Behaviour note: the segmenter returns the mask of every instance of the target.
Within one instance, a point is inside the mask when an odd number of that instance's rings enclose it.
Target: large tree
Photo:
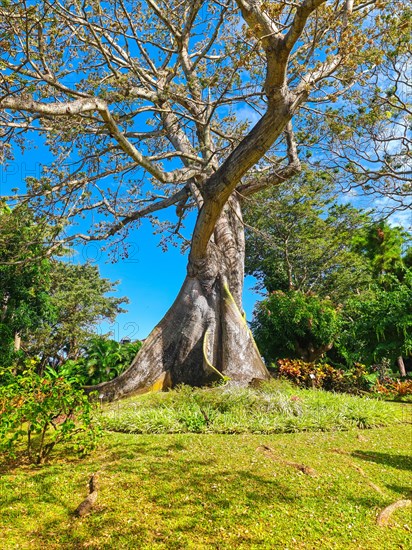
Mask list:
[[[99,214],[99,224],[88,233],[70,237],[88,240],[115,236],[133,229],[145,215],[156,221],[155,213],[176,204],[177,219],[162,229],[179,235],[185,212],[196,209],[196,221],[190,241],[187,276],[173,306],[146,341],[131,367],[120,377],[98,388],[107,399],[124,396],[156,382],[201,384],[220,373],[242,383],[269,376],[242,314],[244,239],[241,206],[242,197],[287,180],[301,168],[291,121],[305,104],[322,111],[326,102],[335,100],[380,62],[379,44],[388,27],[393,28],[396,10],[401,10],[404,2],[342,0],[311,0],[267,2],[256,0],[195,0],[188,2],[157,0],[59,1],[35,3],[9,0],[2,3],[0,106],[5,146],[39,132],[55,158],[40,180],[29,181],[28,198],[56,218],[67,219],[86,211]],[[11,148],[3,147],[6,159]]]

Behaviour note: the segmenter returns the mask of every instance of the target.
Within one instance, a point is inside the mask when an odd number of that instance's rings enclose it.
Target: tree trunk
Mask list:
[[[297,342],[295,342],[295,351],[304,362],[310,363],[314,362],[323,357],[325,353],[331,350],[333,346],[333,342],[331,342],[322,346],[315,347],[312,343],[305,345],[307,346],[302,346]]]
[[[236,198],[231,197],[218,221],[205,258],[196,262],[189,259],[187,275],[177,298],[165,316],[150,334],[129,368],[113,381],[103,383],[88,389],[98,391],[101,399],[112,400],[149,390],[162,389],[182,383],[199,386],[220,378],[245,385],[256,379],[268,379],[269,375],[247,325],[241,305],[244,273],[244,233],[239,202]]]
[[[402,356],[400,356],[397,358],[397,362],[401,378],[402,377],[406,377],[407,375],[405,366],[404,361]]]
[[[15,332],[14,337],[14,351],[16,352],[20,351],[21,347],[21,336],[20,332]]]

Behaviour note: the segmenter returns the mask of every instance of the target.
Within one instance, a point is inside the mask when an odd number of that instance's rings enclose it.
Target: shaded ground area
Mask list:
[[[412,484],[412,425],[406,424],[371,430],[354,430],[342,433],[308,433],[273,435],[226,435],[198,434],[152,435],[107,434],[100,450],[86,460],[54,463],[41,468],[31,466],[3,467],[0,483],[0,547],[8,550],[14,548],[142,548],[146,549],[203,548],[223,549],[236,548],[320,548],[387,549],[412,547],[412,524],[411,509],[397,510],[388,527],[377,527],[376,520],[378,513],[389,504],[410,495]],[[87,493],[87,483],[90,473],[100,471],[100,489],[95,511],[83,518],[76,518],[71,514]]]

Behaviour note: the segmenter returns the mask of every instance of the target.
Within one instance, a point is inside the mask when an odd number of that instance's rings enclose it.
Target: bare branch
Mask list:
[[[135,162],[146,170],[159,181],[165,183],[178,183],[189,180],[197,172],[185,169],[173,171],[169,173],[165,172],[142,155],[120,130],[108,108],[107,104],[99,98],[81,99],[72,102],[56,103],[44,103],[35,101],[27,97],[7,97],[0,100],[0,109],[4,109],[19,110],[46,116],[69,117],[89,112],[98,111],[103,119],[110,134],[118,143],[124,152],[130,156]]]

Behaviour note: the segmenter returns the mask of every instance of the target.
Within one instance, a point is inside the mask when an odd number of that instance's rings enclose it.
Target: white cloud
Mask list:
[[[401,227],[409,231],[412,231],[412,202],[406,198],[403,199],[402,203],[395,198],[385,197],[381,197],[374,200],[374,206],[378,212],[389,213],[388,222],[393,226]]]
[[[245,122],[249,122],[251,126],[254,125],[260,120],[261,116],[254,109],[246,105],[242,105],[241,107],[236,110],[236,112],[237,120],[240,122],[244,121]]]

